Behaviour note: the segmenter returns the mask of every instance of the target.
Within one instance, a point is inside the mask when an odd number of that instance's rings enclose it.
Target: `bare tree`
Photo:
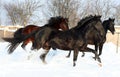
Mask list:
[[[2,20],[1,22],[1,18],[2,6],[2,0],[0,0],[0,26],[1,24]]]
[[[4,4],[4,7],[7,13],[8,18],[9,17],[11,24],[16,25],[24,25],[24,26],[31,22],[35,21],[31,19],[34,18],[34,20],[36,16],[37,16],[35,12],[39,10],[41,6],[41,5],[39,0],[24,0],[26,1],[21,2],[23,1],[17,1],[16,3],[16,1],[12,3],[10,3]]]
[[[46,3],[48,4],[47,8],[47,12],[45,8],[44,13],[47,17],[56,16],[62,16],[68,18],[69,18],[69,27],[71,27],[75,26],[77,21],[78,21],[79,17],[78,14],[78,10],[80,3],[78,0],[50,0]]]
[[[115,15],[116,24],[120,25],[120,4],[115,7],[115,12],[114,17]]]
[[[83,15],[85,16],[90,14],[97,15],[102,15],[102,18],[105,19],[112,16],[113,15],[112,11],[113,12],[114,5],[115,5],[113,1],[114,0],[86,0],[88,1],[84,3],[87,5],[84,5],[84,10],[83,8],[84,12]]]

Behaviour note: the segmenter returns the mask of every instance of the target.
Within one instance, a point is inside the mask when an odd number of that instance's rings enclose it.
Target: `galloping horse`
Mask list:
[[[95,45],[95,50],[98,51],[98,46],[99,48],[99,57],[102,53],[103,44],[104,44],[106,40],[106,36],[108,29],[113,35],[115,31],[114,25],[114,21],[115,19],[110,18],[107,20],[103,21],[102,26],[104,28],[100,28],[98,29],[102,29],[104,34],[99,37],[103,39],[99,40],[100,39],[96,37],[96,33],[99,32],[94,29],[91,29],[91,33],[90,31],[88,35],[90,35],[90,37],[88,37],[88,44]],[[70,57],[71,51],[68,52],[70,53],[66,56],[69,57]],[[84,52],[83,55],[81,56],[84,56]]]
[[[64,50],[74,50],[73,59],[73,66],[77,65],[76,64],[75,62],[77,61],[77,58],[79,50],[83,52],[86,51],[90,51],[94,53],[95,54],[95,58],[101,63],[101,61],[96,51],[92,49],[87,47],[87,43],[88,45],[86,38],[87,40],[87,36],[89,31],[88,27],[89,28],[93,26],[97,31],[97,26],[92,24],[97,24],[101,17],[102,16],[90,16],[88,17],[87,17],[83,19],[79,22],[78,22],[77,26],[73,28],[66,31],[60,31],[53,29],[49,27],[47,27],[36,33],[35,37],[35,41],[34,39],[36,45],[37,46],[33,48],[36,49],[38,49],[42,47],[47,50],[46,51],[46,52],[41,55],[40,58],[41,58],[43,62],[45,62],[45,58],[48,52],[49,52],[49,48],[52,47],[52,48],[56,48]],[[99,32],[98,34],[100,34]]]
[[[13,52],[18,46],[21,42],[23,42],[22,47],[23,49],[31,40],[33,43],[34,39],[34,36],[32,36],[26,39],[26,36],[30,34],[31,33],[37,32],[38,31],[44,28],[45,27],[50,27],[58,30],[61,29],[64,31],[64,30],[68,30],[69,29],[68,24],[68,19],[60,16],[55,16],[57,17],[51,17],[48,22],[48,23],[41,27],[34,25],[29,25],[24,28],[21,28],[17,30],[14,34],[14,37],[12,38],[3,38],[4,40],[10,43],[9,45],[9,49],[8,50],[9,54]]]

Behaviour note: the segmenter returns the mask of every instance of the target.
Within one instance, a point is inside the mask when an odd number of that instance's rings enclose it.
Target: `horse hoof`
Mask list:
[[[96,57],[91,57],[95,60],[96,60]]]
[[[35,50],[32,46],[31,49],[31,50]]]
[[[99,63],[101,63],[101,59],[99,58],[97,59]]]
[[[21,46],[25,51],[25,45],[23,44]]]
[[[84,54],[80,57],[84,57],[85,55]]]
[[[85,53],[83,52],[81,57],[84,57],[85,55]]]
[[[73,63],[73,67],[77,66],[76,65],[76,63]]]
[[[45,61],[41,61],[44,63],[42,64],[47,64],[47,62]]]
[[[66,58],[69,58],[71,56],[66,56]]]
[[[25,50],[26,50],[25,47],[21,47]]]

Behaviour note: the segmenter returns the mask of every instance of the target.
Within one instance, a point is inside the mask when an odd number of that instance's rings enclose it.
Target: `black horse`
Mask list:
[[[103,39],[98,39],[100,38],[96,37],[96,33],[99,31],[96,30],[91,28],[91,33],[90,31],[88,35],[90,35],[90,37],[88,37],[87,42],[88,40],[88,44],[95,45],[95,50],[98,51],[98,46],[99,48],[99,57],[102,53],[103,44],[104,44],[106,40],[106,36],[108,29],[113,35],[115,31],[114,25],[114,21],[115,19],[110,18],[107,20],[103,21],[102,26],[104,28],[98,28],[100,29],[104,29],[102,30],[103,32],[104,33],[100,34],[101,36],[99,37]],[[67,56],[68,57],[70,57],[71,52],[71,50]],[[83,57],[85,53],[83,53],[82,57]]]
[[[77,26],[69,30],[65,31],[60,31],[53,29],[49,27],[47,27],[36,33],[35,42],[34,41],[35,46],[32,48],[37,49],[38,49],[42,47],[47,50],[46,51],[46,52],[39,57],[41,58],[43,62],[45,62],[45,58],[47,54],[49,51],[49,47],[56,48],[64,50],[74,50],[73,65],[74,67],[76,64],[75,62],[77,59],[79,49],[81,52],[88,51],[93,52],[95,55],[95,57],[100,63],[101,61],[96,51],[92,49],[87,47],[87,38],[89,37],[87,37],[90,31],[89,32],[89,28],[94,27],[94,29],[96,29],[97,31],[98,25],[96,27],[96,24],[100,24],[101,26],[100,20],[101,16],[89,16],[83,19],[79,22],[78,22]],[[97,34],[98,35],[99,35],[101,31],[99,30]],[[99,36],[98,37],[99,39]]]
[[[10,43],[8,49],[9,54],[10,54],[17,48],[20,43],[22,43],[22,47],[25,48],[26,45],[31,41],[31,42],[34,41],[34,33],[44,28],[45,27],[50,27],[55,29],[58,30],[60,29],[64,31],[64,30],[68,30],[69,29],[68,24],[68,19],[61,16],[57,16],[55,17],[51,17],[48,22],[48,23],[41,27],[34,25],[27,25],[26,27],[18,29],[18,30],[14,32],[14,37],[10,38],[3,38],[4,40]],[[29,34],[32,34],[32,36],[28,37]]]

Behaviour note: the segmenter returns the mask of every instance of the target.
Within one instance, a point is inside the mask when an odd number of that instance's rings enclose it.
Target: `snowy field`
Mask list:
[[[40,51],[33,52],[35,51],[30,51],[30,48],[31,44],[30,44],[26,47],[26,51],[24,50],[20,47],[17,48],[13,54],[9,55],[8,55],[7,51],[7,47],[8,43],[6,42],[0,42],[0,77],[120,77],[120,49],[118,53],[116,53],[116,47],[114,44],[110,43],[106,43],[104,44],[103,53],[101,56],[102,62],[102,67],[99,66],[97,61],[94,61],[92,58],[92,56],[95,56],[91,53],[87,53],[86,52],[85,57],[81,57],[81,53],[79,53],[78,59],[74,68],[72,65],[72,53],[70,58],[66,58],[65,56],[67,55],[68,51],[64,51],[60,50],[54,51],[51,49],[49,54],[48,54],[46,59],[47,63],[48,64],[43,64],[39,58],[39,55],[42,53],[43,49],[38,50]]]

